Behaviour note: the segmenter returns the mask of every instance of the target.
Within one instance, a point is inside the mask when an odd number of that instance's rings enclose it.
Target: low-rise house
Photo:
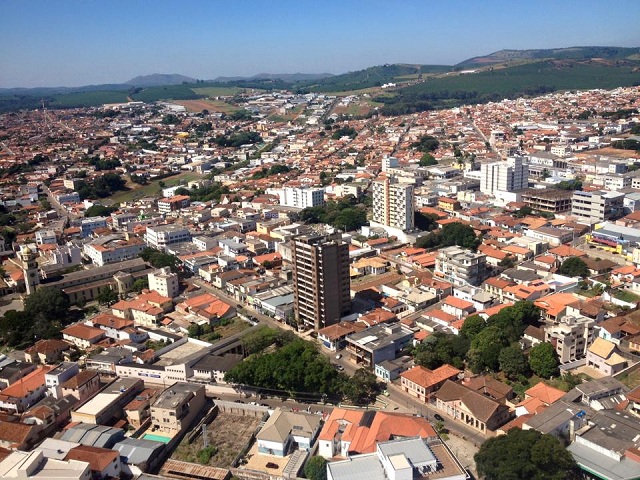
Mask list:
[[[410,329],[399,323],[381,324],[347,336],[346,339],[347,345],[346,350],[349,360],[358,365],[368,368],[373,369],[376,364],[386,360],[391,360],[397,358],[398,353],[413,339],[413,333]]]
[[[222,384],[226,383],[224,379],[225,374],[243,360],[243,356],[240,354],[227,353],[223,355],[206,355],[192,366],[194,379],[201,380],[205,380],[209,382],[213,381]]]
[[[476,391],[451,381],[447,380],[435,394],[436,400],[436,408],[447,416],[465,424],[472,428],[484,433],[495,430],[513,417],[510,408]]]
[[[71,345],[64,341],[56,339],[42,339],[37,341],[34,345],[25,350],[25,357],[26,361],[34,363],[51,364],[58,362],[62,359],[64,352],[70,351]]]
[[[73,362],[63,362],[56,366],[51,370],[45,374],[45,381],[48,391],[48,395],[50,395],[57,399],[62,397],[62,393],[60,385],[73,377],[79,373],[79,367],[77,363]]]
[[[11,412],[22,413],[30,407],[34,405],[44,397],[47,389],[45,378],[45,374],[50,371],[53,367],[41,366],[35,370],[6,388],[0,392],[0,408]]]
[[[93,344],[97,343],[105,337],[105,332],[101,329],[92,327],[82,324],[76,324],[65,328],[62,332],[64,340],[71,343],[84,350],[89,349]]]
[[[422,366],[417,366],[401,374],[401,386],[404,391],[421,400],[427,402],[430,396],[442,386],[446,380],[455,380],[461,371],[448,364],[446,364],[434,370],[430,370]]]
[[[586,357],[587,366],[595,369],[607,376],[614,375],[627,367],[628,363],[626,359],[622,356],[620,351],[614,343],[598,337],[588,349]]]
[[[93,477],[95,479],[119,478],[121,473],[121,465],[119,453],[113,450],[83,445],[80,445],[71,449],[66,456],[64,460],[73,460],[88,463]]]
[[[120,441],[113,446],[113,449],[118,451],[121,459],[123,475],[138,477],[153,467],[157,466],[162,457],[165,448],[165,444],[160,442],[149,440],[129,437]]]
[[[87,423],[79,423],[64,430],[60,437],[61,440],[78,444],[103,448],[112,448],[118,442],[125,438],[123,429]]]
[[[34,451],[28,452],[16,451],[0,462],[0,477],[6,479],[53,478],[60,480],[91,480],[91,472],[89,464],[85,462],[73,460],[64,461],[45,457],[42,451]]]
[[[85,402],[87,400],[96,393],[98,392],[101,386],[98,372],[89,370],[83,370],[60,385],[61,392],[62,396],[70,396],[76,399],[76,404]]]
[[[349,457],[356,454],[372,453],[376,451],[378,443],[402,437],[417,437],[429,441],[435,440],[437,435],[431,424],[424,418],[407,414],[385,412],[370,410],[349,410],[341,408],[334,408],[324,425],[318,437],[318,455],[328,459],[339,456],[344,457]]]
[[[292,449],[307,450],[311,450],[321,425],[321,419],[316,415],[305,413],[287,412],[277,407],[256,436],[259,453],[284,457],[289,454]]]

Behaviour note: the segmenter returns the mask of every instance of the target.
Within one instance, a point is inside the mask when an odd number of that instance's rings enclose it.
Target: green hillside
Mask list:
[[[614,88],[620,86],[640,85],[640,61],[615,60],[605,62],[593,60],[580,61],[570,60],[549,60],[505,68],[497,68],[470,74],[452,74],[429,79],[424,82],[399,89],[394,96],[385,95],[373,99],[384,104],[381,110],[383,114],[393,115],[425,110],[450,107],[468,103],[481,103],[522,96],[533,96],[560,90],[572,90],[598,88]]]
[[[587,47],[575,47],[552,49],[508,50],[501,50],[485,56],[474,57],[464,61],[456,65],[457,69],[465,68],[480,67],[495,64],[523,60],[557,59],[557,60],[570,59],[578,60],[591,59],[632,59],[640,53],[640,48],[610,47],[589,46]]]
[[[417,78],[421,75],[446,72],[452,69],[450,66],[438,65],[417,65],[395,64],[384,65],[372,67],[362,70],[334,76],[313,82],[301,82],[295,85],[299,91],[318,92],[339,92],[378,87],[386,83],[395,83],[399,81],[406,81],[412,77]]]

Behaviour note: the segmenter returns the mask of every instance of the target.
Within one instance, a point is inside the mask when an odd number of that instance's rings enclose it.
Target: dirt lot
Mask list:
[[[211,457],[208,465],[216,467],[228,468],[236,456],[248,442],[252,434],[260,423],[260,418],[219,413],[207,429],[209,445],[217,448],[217,453]],[[198,463],[197,454],[203,447],[202,435],[190,445],[185,438],[170,457],[176,460]]]

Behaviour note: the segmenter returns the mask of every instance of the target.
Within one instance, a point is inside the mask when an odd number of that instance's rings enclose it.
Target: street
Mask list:
[[[464,465],[469,467],[475,473],[475,464],[473,460],[473,455],[479,447],[488,437],[464,424],[455,421],[441,412],[439,413],[444,420],[444,429],[455,437],[454,443]],[[397,385],[390,382],[387,386],[388,395],[380,398],[387,404],[382,410],[387,412],[408,413],[422,416],[433,424],[439,423],[433,415],[439,412],[432,405],[424,403],[405,392]],[[293,331],[306,340],[313,341],[308,332],[301,334],[291,327],[258,312],[248,305],[242,306],[262,324],[270,327]],[[343,351],[340,359],[336,358],[337,352],[331,352],[320,346],[319,351],[328,358],[331,363],[341,365],[345,374],[352,375],[359,368],[347,359],[347,355]],[[310,408],[313,413],[321,409],[322,405],[283,401],[278,398],[265,398],[255,401],[273,406],[285,406],[302,409]],[[215,295],[231,305],[237,305],[239,301],[200,279],[190,279],[190,282]],[[240,398],[240,394],[233,395],[219,394],[220,398],[233,401]],[[244,402],[249,402],[253,399],[245,399]],[[327,411],[331,411],[327,406]]]

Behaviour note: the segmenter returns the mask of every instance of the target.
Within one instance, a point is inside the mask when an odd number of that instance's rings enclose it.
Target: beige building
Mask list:
[[[373,222],[382,225],[395,228],[404,231],[413,230],[415,225],[414,222],[414,185],[403,183],[398,183],[396,178],[387,178],[373,183]]]
[[[174,298],[178,296],[179,292],[179,282],[177,273],[172,273],[170,267],[165,267],[148,274],[148,278],[149,290],[153,290],[165,297]]]
[[[348,245],[341,240],[340,236],[307,235],[295,239],[293,243],[293,266],[295,318],[298,324],[305,325],[317,330],[336,323],[350,310],[350,286]]]
[[[205,405],[205,389],[204,385],[193,384],[189,383],[177,383],[163,391],[151,407],[151,417],[152,431],[167,435],[172,437],[189,427],[196,417],[199,417]]]
[[[567,363],[584,357],[589,347],[593,342],[596,337],[594,330],[597,321],[587,317],[575,316],[564,316],[559,323],[551,325],[545,327],[545,342],[551,343],[554,347],[558,356],[560,364]]]

